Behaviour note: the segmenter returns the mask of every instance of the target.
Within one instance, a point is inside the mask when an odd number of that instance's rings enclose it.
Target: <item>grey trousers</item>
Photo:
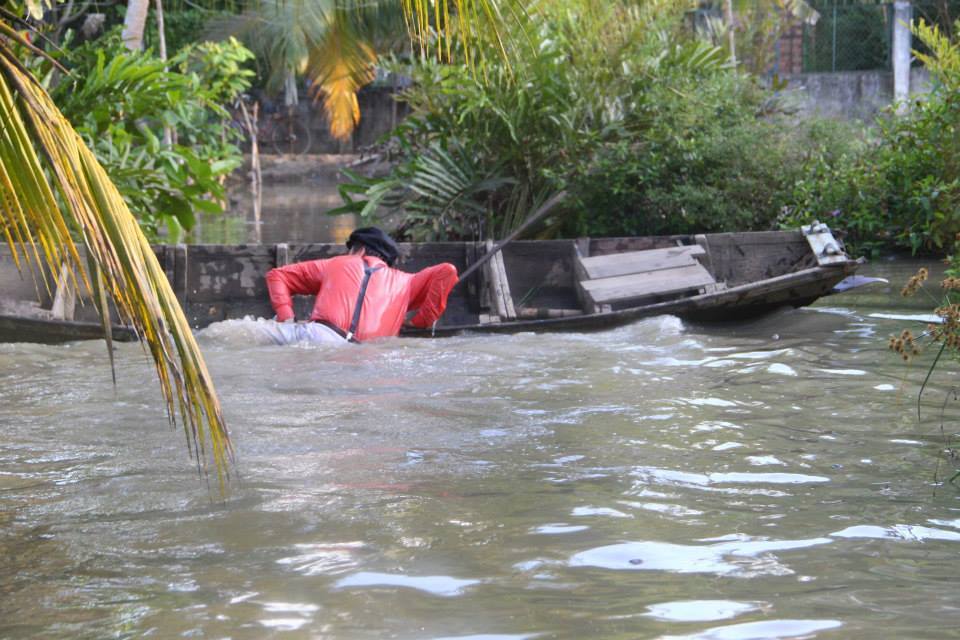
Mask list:
[[[329,327],[320,323],[310,322],[281,323],[271,320],[257,322],[257,330],[276,345],[287,345],[301,343],[331,345],[343,345],[350,343]]]

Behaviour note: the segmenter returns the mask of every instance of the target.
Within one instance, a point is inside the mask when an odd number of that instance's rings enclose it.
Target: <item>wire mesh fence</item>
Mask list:
[[[813,24],[805,24],[803,32],[803,72],[813,72],[887,70],[891,68],[894,19],[893,4],[888,2],[865,2],[861,0],[807,0],[820,16]],[[922,18],[928,23],[936,24],[949,33],[953,31],[955,22],[960,15],[960,0],[923,0],[911,3],[914,20]],[[915,47],[920,45],[914,40]]]
[[[805,0],[803,11],[784,10],[784,6],[796,6],[801,0],[778,1],[774,0],[749,0],[734,3],[735,15],[734,21],[739,61],[761,75],[780,75],[803,72],[825,72],[891,70],[892,61],[892,43],[895,19],[893,2],[880,0]],[[911,3],[913,19],[937,25],[950,36],[955,31],[960,14],[960,0],[917,0]],[[688,13],[688,23],[691,28],[721,45],[726,46],[726,37],[722,32],[728,28],[723,16],[721,0],[704,0],[699,8]],[[914,38],[912,47],[921,48],[921,44]]]
[[[890,68],[893,15],[892,4],[865,4],[861,2],[813,2],[812,5],[820,15],[815,24],[807,24],[804,29],[803,70],[809,72],[855,71],[885,69]]]

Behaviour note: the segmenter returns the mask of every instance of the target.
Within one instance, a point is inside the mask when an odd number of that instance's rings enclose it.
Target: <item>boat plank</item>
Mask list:
[[[483,267],[486,272],[488,282],[490,286],[490,298],[497,315],[502,319],[512,320],[516,318],[516,314],[502,256],[502,252],[498,251]],[[486,240],[486,251],[491,252],[494,243],[490,240]]]
[[[61,266],[53,301],[51,309],[51,314],[54,319],[65,321],[73,320],[75,316],[77,296],[77,291],[74,285],[74,278],[69,272],[67,263],[65,261]]]
[[[692,265],[696,263],[696,256],[702,256],[707,252],[697,244],[677,247],[586,257],[580,259],[586,279],[595,279],[621,276],[643,272],[655,271]]]
[[[657,295],[665,295],[678,294],[692,289],[696,289],[715,282],[714,278],[702,265],[694,264],[676,268],[586,281],[581,283],[585,293],[595,305],[608,304]]]

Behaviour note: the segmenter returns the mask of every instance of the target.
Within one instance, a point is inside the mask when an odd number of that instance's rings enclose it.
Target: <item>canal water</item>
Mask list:
[[[960,621],[956,592],[960,552],[960,491],[937,482],[951,473],[944,436],[959,425],[953,361],[939,372],[924,394],[918,422],[916,396],[931,354],[906,366],[885,348],[888,334],[926,325],[888,316],[917,316],[931,306],[903,306],[895,286],[877,288],[735,325],[695,325],[664,315],[608,332],[393,340],[345,348],[249,347],[242,323],[222,325],[199,334],[238,450],[237,478],[225,500],[210,489],[186,455],[183,434],[168,427],[150,365],[138,345],[117,345],[118,388],[113,389],[102,343],[0,346],[0,638],[276,638],[373,639],[681,638],[745,640],[756,638],[956,638]],[[918,265],[885,261],[866,270],[902,283]]]
[[[312,155],[299,158],[276,156],[263,156],[263,179],[261,201],[261,214],[258,220],[248,182],[240,171],[228,184],[228,194],[225,213],[201,214],[186,241],[192,244],[295,243],[312,242],[345,242],[352,230],[359,225],[357,216],[347,214],[331,216],[325,213],[344,204],[338,190],[339,184],[345,179],[341,171],[360,159],[357,155]]]

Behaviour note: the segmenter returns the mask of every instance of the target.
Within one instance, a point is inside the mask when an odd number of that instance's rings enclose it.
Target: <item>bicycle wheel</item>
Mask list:
[[[308,127],[297,118],[289,118],[274,123],[270,133],[270,143],[276,154],[285,155],[301,155],[307,153],[310,149],[312,141]]]

